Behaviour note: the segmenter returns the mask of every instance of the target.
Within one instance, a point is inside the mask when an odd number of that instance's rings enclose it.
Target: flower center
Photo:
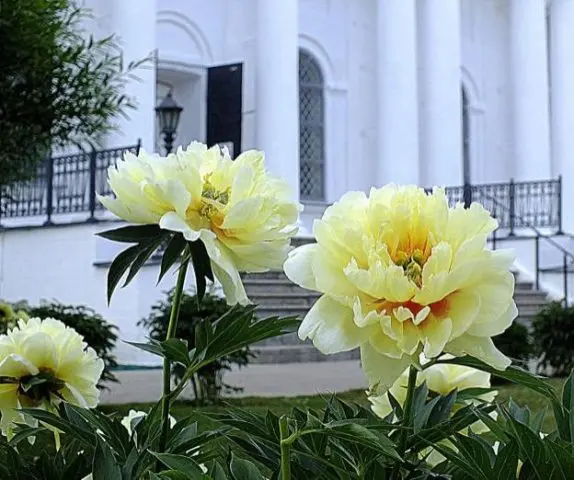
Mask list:
[[[26,376],[19,379],[18,393],[26,397],[34,403],[39,403],[43,400],[49,400],[51,395],[52,394],[57,392],[64,387],[65,384],[55,376],[54,372],[49,369],[42,369],[39,374]]]
[[[199,209],[199,214],[204,217],[211,219],[225,207],[229,201],[230,188],[223,191],[220,191],[215,188],[207,181],[206,181],[202,190],[201,205]]]
[[[420,288],[422,285],[422,268],[426,260],[425,255],[421,249],[415,249],[410,255],[402,251],[397,252],[395,262],[395,264],[402,267],[407,277]]]

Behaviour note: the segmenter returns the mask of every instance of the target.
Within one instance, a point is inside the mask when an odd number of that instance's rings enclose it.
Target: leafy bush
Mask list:
[[[532,340],[530,336],[528,328],[522,324],[515,322],[504,332],[492,339],[499,350],[513,360],[513,363],[525,365],[532,358],[534,351]]]
[[[248,346],[231,354],[224,356],[200,369],[198,373],[190,380],[197,404],[216,403],[219,399],[222,393],[239,392],[244,388],[223,383],[223,375],[225,371],[229,371],[234,365],[240,367],[246,366],[255,355]],[[196,295],[190,295],[183,293],[178,324],[175,337],[186,341],[190,349],[195,346],[195,337],[196,327],[204,322],[212,323],[229,311],[229,307],[224,299],[210,293],[206,294],[200,302]],[[149,335],[152,340],[162,341],[166,338],[171,306],[173,302],[173,290],[168,292],[165,300],[161,300],[154,305],[149,316],[139,321],[138,324],[149,330]],[[178,380],[182,379],[185,369],[182,365],[175,364],[172,368],[172,374]],[[240,313],[249,311],[249,307],[235,307]]]
[[[560,302],[552,302],[543,308],[536,316],[533,322],[533,335],[536,354],[539,358],[538,369],[542,371],[550,370],[550,374],[560,377],[567,376],[574,367],[574,307],[567,307]]]
[[[86,343],[95,350],[98,356],[103,359],[105,367],[98,387],[103,388],[103,382],[118,382],[111,370],[118,366],[113,352],[117,338],[117,327],[109,323],[99,314],[89,307],[83,306],[66,305],[55,301],[50,302],[44,301],[38,306],[30,306],[25,302],[18,302],[9,306],[19,318],[26,314],[30,317],[46,318],[51,317],[59,320],[76,331],[83,336]],[[2,305],[8,304],[0,304],[0,318],[2,315]],[[7,324],[0,321],[0,329]]]

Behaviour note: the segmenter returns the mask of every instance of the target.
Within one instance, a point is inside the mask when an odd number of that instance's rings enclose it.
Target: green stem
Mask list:
[[[163,453],[165,448],[169,426],[170,397],[171,377],[171,363],[168,358],[164,358],[163,365],[163,392],[161,409],[162,427],[159,448],[159,452]],[[183,292],[185,279],[188,266],[188,261],[184,261],[180,267],[175,288],[166,338],[166,341],[175,336]]]
[[[403,409],[403,430],[402,430],[399,442],[399,456],[404,457],[406,452],[406,448],[412,421],[414,393],[416,387],[416,383],[418,371],[415,366],[410,365],[407,390],[407,395]]]
[[[289,436],[288,418],[285,414],[279,419],[280,441],[281,465],[281,480],[291,480],[290,456],[290,452],[291,442]]]

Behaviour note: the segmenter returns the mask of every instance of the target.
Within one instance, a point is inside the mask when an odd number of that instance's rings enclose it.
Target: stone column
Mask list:
[[[116,120],[120,128],[109,137],[108,144],[110,148],[132,145],[136,143],[139,137],[142,141],[142,145],[148,152],[152,152],[154,148],[155,129],[156,83],[156,63],[155,59],[156,43],[156,22],[157,0],[117,0],[112,3],[112,23],[119,38],[123,53],[124,65],[150,57],[142,66],[133,72],[135,79],[129,81],[125,89],[126,94],[134,98],[137,104],[136,109],[126,111],[129,118],[120,117]]]
[[[299,106],[298,81],[298,0],[257,0],[257,37],[256,96],[256,148],[265,151],[267,168],[274,174],[286,179],[292,187],[294,198],[299,198]]]
[[[385,0],[377,2],[377,30],[378,118],[377,137],[378,141],[377,162],[378,166],[377,181],[379,186],[389,183],[408,184],[418,184],[420,180],[419,175],[419,137],[416,26],[416,0]]]
[[[543,180],[550,177],[549,87],[546,20],[546,0],[510,0],[510,38],[511,56],[510,61],[511,81],[512,119],[514,150],[514,171],[517,180]],[[558,61],[567,62],[568,58],[563,58]]]
[[[574,164],[574,19],[574,0],[553,0],[550,7],[550,71],[551,87],[550,91],[551,105],[551,134],[552,176],[562,175],[563,215],[563,226],[565,231],[570,232],[574,231],[574,210],[568,206],[574,205],[574,177],[571,172]]]
[[[461,185],[463,181],[462,174],[462,114],[461,81],[460,0],[427,0],[416,3],[421,10],[419,14],[419,38],[421,73],[419,86],[421,97],[421,138],[420,153],[422,178],[426,186],[443,185]]]

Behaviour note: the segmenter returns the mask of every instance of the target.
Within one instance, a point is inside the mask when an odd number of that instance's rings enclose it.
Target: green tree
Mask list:
[[[115,35],[97,40],[82,28],[81,21],[90,14],[73,0],[0,0],[0,111],[0,186],[27,179],[34,175],[38,164],[53,147],[79,146],[97,143],[102,136],[115,128],[113,119],[119,115],[126,115],[127,109],[134,107],[134,101],[122,92],[133,71],[141,62],[124,66]]]

